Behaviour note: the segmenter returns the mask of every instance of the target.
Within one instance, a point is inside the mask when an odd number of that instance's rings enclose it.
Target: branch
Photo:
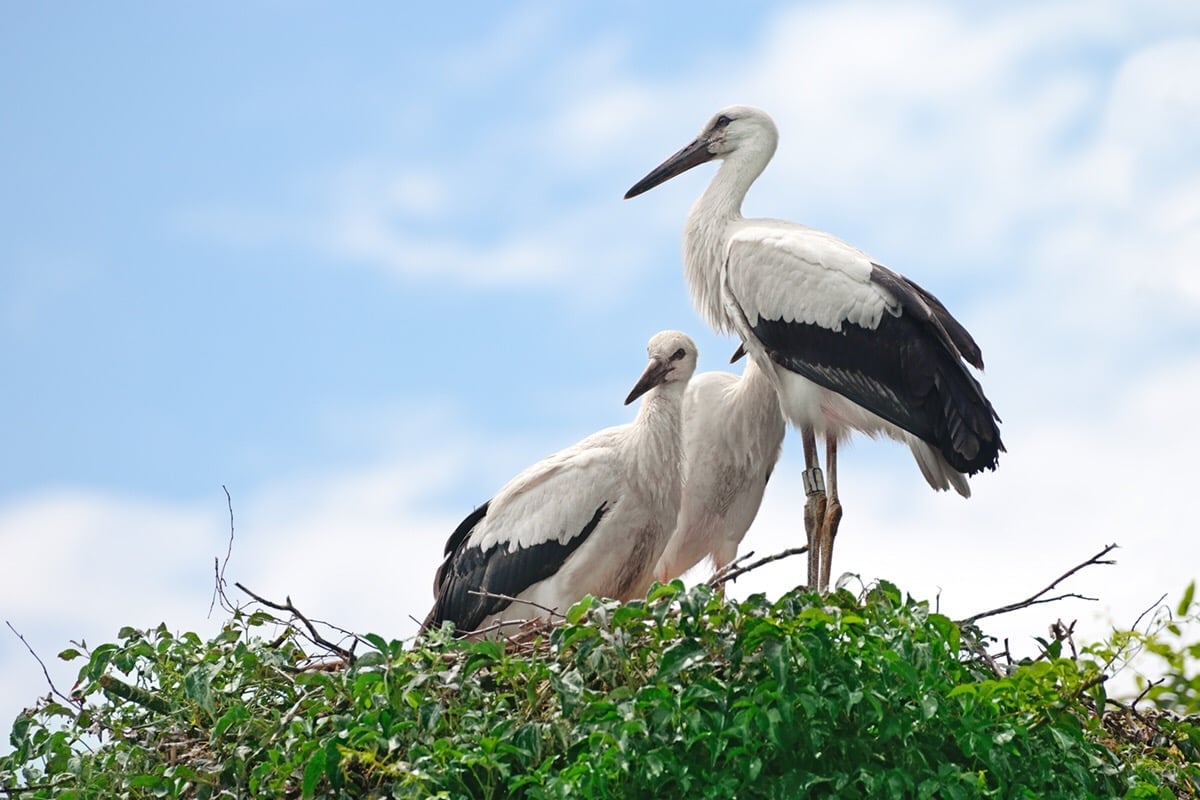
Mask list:
[[[334,643],[327,640],[318,633],[313,623],[292,604],[289,596],[285,598],[285,603],[281,604],[270,601],[256,594],[239,582],[234,582],[237,587],[261,604],[274,609],[288,612],[301,621],[308,630],[311,640],[319,646],[344,658],[348,663],[353,664],[356,658],[352,649],[348,650]]]
[[[75,776],[71,775],[62,775],[53,777],[47,782],[32,784],[27,784],[20,786],[12,786],[0,785],[0,791],[4,792],[10,798],[29,792],[33,792],[48,789],[53,789],[70,784],[75,782]],[[64,778],[64,780],[57,780],[58,776]]]
[[[172,709],[168,702],[144,689],[124,682],[108,674],[102,674],[97,681],[105,692],[149,709],[165,716],[171,713]]]
[[[805,553],[810,549],[806,546],[791,548],[761,559],[745,566],[737,566],[741,561],[750,557],[754,552],[749,553],[726,566],[723,570],[713,575],[708,581],[708,585],[714,588],[733,581],[742,575],[769,563],[796,555]]]
[[[222,602],[222,607],[232,612],[237,609],[229,602],[224,590],[226,583],[224,576],[226,567],[230,558],[234,537],[234,515],[230,493],[223,483],[222,488],[226,495],[230,521],[229,525],[230,531],[226,554],[223,562],[218,562],[218,557],[214,556],[214,575],[215,579],[213,595],[210,605],[209,614],[210,619],[218,597]]]
[[[532,607],[541,610],[551,617],[556,617],[560,619],[565,619],[565,615],[555,609],[527,600],[514,597],[504,594],[485,591],[468,590],[468,594],[485,598],[505,600],[511,603],[518,603]]]
[[[1148,614],[1160,607],[1160,606],[1167,597],[1167,593],[1163,593],[1154,603],[1139,614],[1130,629],[1132,631],[1136,631],[1137,627],[1146,616]]]
[[[1068,598],[1075,598],[1093,601],[1096,599],[1073,593],[1068,593],[1050,598],[1041,597],[1054,589],[1063,581],[1087,566],[1096,565],[1111,565],[1116,563],[1116,560],[1102,558],[1119,546],[1114,543],[1107,546],[1097,554],[1082,562],[1061,575],[1040,591],[1021,601],[976,614],[959,621],[959,624],[972,624],[981,619],[1030,607],[1037,604],[1046,603]]]
[[[1146,697],[1153,688],[1165,682],[1165,676],[1154,681],[1150,681],[1143,690],[1130,704],[1131,709],[1136,708],[1137,704]]]
[[[20,640],[35,659],[41,667],[45,677],[53,693],[68,703],[78,708],[82,708],[84,701],[77,699],[73,699],[64,694],[57,689],[52,679],[44,662],[33,649],[22,635],[12,626],[11,622],[6,620],[5,624]]]

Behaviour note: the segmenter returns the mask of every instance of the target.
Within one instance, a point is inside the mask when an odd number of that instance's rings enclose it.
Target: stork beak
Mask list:
[[[730,360],[730,364],[736,363],[739,360],[746,355],[745,342],[740,343]]]
[[[644,372],[631,391],[625,401],[625,406],[630,404],[651,389],[661,384],[670,370],[669,362],[657,359],[651,359]]]
[[[670,157],[627,191],[624,198],[629,200],[694,167],[711,160],[714,156],[708,149],[708,143],[704,138],[699,138]]]

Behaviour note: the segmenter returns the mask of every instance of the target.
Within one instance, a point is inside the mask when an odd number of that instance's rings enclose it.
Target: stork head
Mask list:
[[[695,371],[698,355],[697,347],[691,338],[685,334],[677,331],[663,331],[653,336],[648,345],[649,364],[625,401],[628,405],[651,389],[660,386],[675,384],[682,389]]]
[[[624,199],[630,199],[696,166],[714,159],[727,159],[740,150],[753,152],[761,162],[760,170],[773,155],[778,141],[778,131],[772,118],[761,109],[735,104],[718,111],[708,122],[695,140],[667,159],[627,191]]]

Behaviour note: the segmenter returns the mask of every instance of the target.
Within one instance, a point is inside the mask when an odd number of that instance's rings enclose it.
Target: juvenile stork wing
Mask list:
[[[724,283],[727,303],[764,347],[777,364],[835,392],[936,447],[954,469],[969,474],[995,468],[1001,445],[995,412],[962,360],[983,363],[976,345],[964,328],[927,291],[873,262],[865,254],[828,234],[787,223],[748,221],[731,236],[727,253]]]
[[[461,633],[473,631],[489,616],[505,609],[511,602],[491,595],[515,597],[535,584],[554,575],[619,502],[622,480],[614,449],[596,435],[525,470],[507,484],[489,501],[467,517],[447,542],[447,555],[435,578],[435,604],[423,624],[422,631],[451,620]]]

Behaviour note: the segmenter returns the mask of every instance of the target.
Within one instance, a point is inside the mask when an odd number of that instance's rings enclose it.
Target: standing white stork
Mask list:
[[[422,625],[422,631],[449,621],[464,635],[499,622],[545,616],[548,608],[562,612],[589,593],[625,601],[644,596],[653,581],[653,568],[675,526],[681,496],[681,410],[683,394],[697,364],[697,349],[691,338],[675,330],[657,333],[648,344],[649,364],[624,403],[646,396],[633,423],[604,429],[522,471],[461,523],[446,542],[445,559],[434,577],[434,605]],[[527,602],[513,603],[497,594]]]
[[[696,307],[716,330],[740,336],[752,358],[775,376],[784,413],[801,432],[805,459],[805,522],[809,545],[809,585],[821,591],[828,587],[832,545],[842,513],[836,486],[837,443],[855,429],[873,436],[881,433],[908,444],[927,482],[940,491],[951,487],[969,497],[966,476],[996,467],[1001,444],[997,415],[965,363],[982,370],[981,351],[967,331],[931,293],[829,234],[783,220],[742,218],[741,205],[747,191],[772,158],[779,138],[774,121],[761,109],[733,105],[716,113],[695,139],[633,186],[624,197],[632,198],[700,164],[719,158],[723,163],[691,211],[683,231],[685,276]],[[815,447],[818,435],[827,441],[828,496]]]
[[[762,371],[753,359],[748,359],[741,377],[727,372],[704,372],[691,379],[683,401],[683,493],[677,526],[655,568],[655,577],[662,583],[679,576],[708,556],[717,573],[734,560],[740,544],[759,510],[768,479],[779,457],[786,427],[772,376]]]

